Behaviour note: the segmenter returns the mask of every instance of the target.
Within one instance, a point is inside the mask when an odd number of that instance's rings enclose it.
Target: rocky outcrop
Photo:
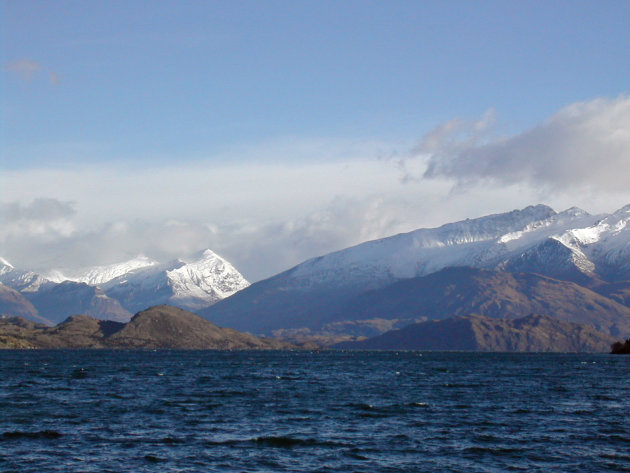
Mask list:
[[[611,354],[630,354],[630,338],[623,343],[618,341],[611,345]]]

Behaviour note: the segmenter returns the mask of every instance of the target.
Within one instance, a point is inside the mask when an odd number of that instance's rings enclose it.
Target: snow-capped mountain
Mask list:
[[[588,276],[597,276],[613,280],[630,279],[630,205],[610,215],[593,216],[582,210],[574,208],[558,213],[549,207],[540,205],[506,213],[453,223],[432,229],[422,229],[370,242],[309,260],[284,273],[284,278],[289,286],[306,288],[324,285],[370,285],[377,287],[394,280],[426,275],[451,266],[466,266],[542,273],[551,276]]]
[[[166,263],[160,263],[142,255],[125,262],[104,266],[97,266],[74,271],[53,269],[42,274],[18,269],[4,259],[0,259],[0,282],[26,296],[35,306],[42,316],[49,315],[49,319],[54,321],[66,311],[65,316],[80,312],[100,318],[113,318],[117,320],[127,320],[133,313],[151,306],[165,303],[191,310],[203,309],[249,285],[243,276],[227,261],[209,250],[205,250],[189,259],[179,259]]]
[[[593,286],[605,282],[630,280],[630,206],[625,207],[610,215],[591,215],[576,207],[558,213],[543,204],[520,210],[447,224],[437,228],[421,229],[365,243],[309,260],[280,274],[256,283],[232,297],[201,312],[209,320],[236,328],[270,334],[275,329],[309,327],[315,319],[321,321],[324,313],[334,318],[347,302],[371,290],[379,289],[401,280],[426,276],[449,267],[467,267],[526,273],[535,273],[554,278]]]
[[[158,264],[134,269],[101,285],[108,295],[121,301],[124,307],[133,312],[157,304],[170,304],[193,310],[204,308],[248,286],[248,282],[229,262],[207,249],[190,259],[184,260],[180,259],[164,264]]]

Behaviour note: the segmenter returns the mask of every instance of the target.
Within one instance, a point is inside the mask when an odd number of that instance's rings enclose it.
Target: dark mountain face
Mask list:
[[[169,306],[157,306],[136,314],[128,324],[105,320],[98,320],[85,315],[73,316],[53,328],[35,324],[22,318],[11,318],[0,319],[0,348],[118,348],[175,349],[280,349],[295,348],[291,345],[273,340],[263,339],[231,329],[221,328],[192,313]]]
[[[132,284],[128,282],[124,282],[106,288],[106,295],[119,302],[124,308],[132,313],[140,311],[150,306],[166,304],[173,295],[172,289],[169,285],[169,281],[164,276],[161,280],[151,285]]]
[[[391,331],[364,341],[342,343],[334,347],[348,349],[377,349],[452,350],[494,351],[505,352],[608,352],[616,338],[593,329],[590,325],[572,323],[545,316],[533,314],[519,319],[495,319],[487,316],[473,315],[413,324],[399,330]]]
[[[630,307],[630,281],[623,281],[611,283],[607,283],[602,281],[595,281],[587,286],[587,287],[594,291],[619,303]]]
[[[215,323],[258,334],[271,335],[274,330],[289,328],[310,327],[320,326],[326,314],[337,311],[346,300],[360,293],[358,290],[346,289],[286,290],[282,283],[276,284],[277,280],[284,276],[280,275],[275,278],[255,284],[212,306],[199,312],[199,314]]]

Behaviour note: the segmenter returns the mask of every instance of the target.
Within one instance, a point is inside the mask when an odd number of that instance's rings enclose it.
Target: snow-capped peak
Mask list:
[[[61,282],[66,280],[86,283],[90,285],[102,285],[114,279],[139,269],[145,268],[158,265],[159,263],[143,255],[139,255],[131,260],[108,265],[90,267],[77,270],[53,270],[45,275],[48,279],[54,282]]]
[[[228,262],[207,248],[196,255],[192,261],[188,260],[180,267],[167,271],[167,276],[170,281],[175,300],[197,299],[212,302],[227,297],[249,285],[248,281]]]

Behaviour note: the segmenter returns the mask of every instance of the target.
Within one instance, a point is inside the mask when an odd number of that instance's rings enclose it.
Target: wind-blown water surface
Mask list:
[[[536,471],[589,472],[630,471],[629,408],[630,358],[605,355],[555,355],[389,352],[343,352],[77,351],[0,351],[0,472],[270,472],[293,471],[322,472],[473,472]]]

